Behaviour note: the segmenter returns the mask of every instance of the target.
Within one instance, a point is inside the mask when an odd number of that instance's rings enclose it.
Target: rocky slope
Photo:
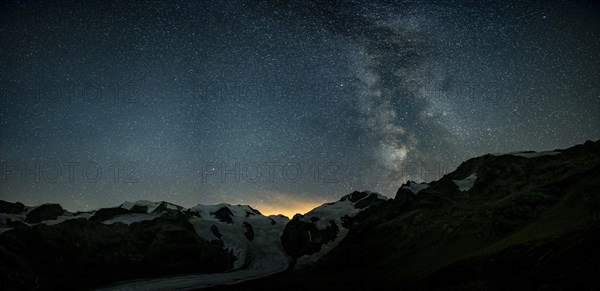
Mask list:
[[[154,277],[110,286],[123,289],[186,289],[244,282],[240,284],[211,287],[217,290],[285,290],[316,289],[475,290],[591,290],[600,283],[597,275],[600,265],[600,142],[587,142],[572,148],[539,153],[529,152],[490,154],[468,160],[440,180],[427,183],[408,182],[400,187],[393,200],[372,192],[353,192],[332,203],[326,203],[303,215],[296,215],[290,220],[282,216],[265,216],[250,206],[221,204],[186,208],[166,202],[138,201],[85,213],[70,213],[55,203],[29,207],[19,203],[0,202],[0,285],[2,290],[40,289],[80,289],[133,278]],[[160,276],[179,274],[165,278]]]
[[[145,201],[126,202],[116,207],[99,209],[94,211],[73,213],[67,211],[57,204],[46,204],[35,207],[0,201],[0,253],[6,263],[0,267],[3,290],[29,288],[54,289],[74,289],[111,284],[108,288],[127,288],[150,289],[160,286],[164,289],[178,288],[185,289],[195,286],[208,286],[231,281],[235,282],[265,276],[297,266],[312,264],[337,245],[346,234],[348,225],[356,214],[388,199],[380,194],[368,192],[354,192],[333,203],[328,203],[316,208],[305,215],[298,215],[291,221],[283,215],[265,216],[248,205],[202,205],[186,208],[170,203]],[[119,283],[115,282],[143,277],[155,277],[155,279]],[[160,276],[175,274],[184,276],[164,278]],[[221,272],[214,276],[186,274],[202,274]]]
[[[600,254],[600,142],[590,142],[567,149],[540,153],[526,152],[506,154],[491,154],[466,161],[453,172],[436,181],[426,184],[408,183],[400,187],[395,198],[373,206],[358,214],[345,239],[314,265],[307,268],[245,283],[235,287],[247,290],[303,290],[313,288],[325,289],[378,290],[593,290],[599,286]],[[213,288],[221,291],[229,287]]]
[[[351,224],[355,222],[354,217],[363,210],[371,206],[379,204],[387,200],[387,197],[377,193],[369,192],[358,192],[356,191],[343,197],[338,202],[327,203],[320,206],[303,215],[297,214],[286,226],[281,238],[282,245],[287,253],[295,259],[295,264],[296,269],[312,264],[318,260],[338,245],[345,237]]]
[[[69,213],[57,204],[46,204],[36,207],[27,207],[20,203],[12,203],[1,201],[0,206],[0,280],[1,290],[42,289],[78,289],[96,286],[127,279],[180,274],[225,272],[235,270],[279,267],[270,272],[286,270],[289,259],[281,247],[280,238],[288,219],[283,216],[265,216],[248,206],[223,204],[215,205],[200,205],[187,209],[170,203],[145,201],[127,202],[117,207],[101,209],[84,213]]]

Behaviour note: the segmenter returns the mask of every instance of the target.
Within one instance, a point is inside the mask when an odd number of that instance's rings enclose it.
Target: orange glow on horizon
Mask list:
[[[250,204],[252,207],[258,209],[264,216],[281,214],[286,216],[291,219],[296,213],[304,214],[308,212],[316,207],[321,205],[327,201],[323,200],[306,200],[286,195],[279,195],[271,201],[262,201]]]

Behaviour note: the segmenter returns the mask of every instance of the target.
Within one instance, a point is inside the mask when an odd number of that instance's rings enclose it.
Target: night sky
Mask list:
[[[187,207],[224,202],[251,205],[268,214],[304,212],[321,203],[335,200],[354,190],[373,190],[392,198],[405,180],[427,181],[436,180],[468,158],[487,153],[563,148],[600,138],[600,5],[593,1],[492,1],[290,1],[193,1],[176,4],[166,1],[42,1],[3,1],[0,8],[0,148],[1,170],[0,199],[34,205],[54,201],[73,211],[118,205],[127,200],[164,200]]]

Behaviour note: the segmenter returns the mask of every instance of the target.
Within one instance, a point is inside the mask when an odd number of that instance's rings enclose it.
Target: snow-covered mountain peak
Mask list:
[[[157,202],[145,200],[137,200],[139,201],[131,202],[127,201],[121,204],[119,207],[133,212],[140,213],[157,213],[164,210],[169,209],[179,211],[184,209],[184,207],[171,203],[163,201]]]

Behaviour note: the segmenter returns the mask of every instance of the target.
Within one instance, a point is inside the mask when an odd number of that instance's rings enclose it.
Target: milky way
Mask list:
[[[600,7],[592,1],[556,1],[552,2],[495,1],[489,4],[470,1],[229,1],[224,3],[151,1],[43,2],[2,2],[0,30],[1,68],[0,146],[1,170],[0,199],[31,204],[58,202],[73,211],[116,205],[126,200],[165,200],[185,206],[223,202],[249,204],[265,211],[293,213],[365,188],[391,197],[405,180],[430,181],[441,177],[467,158],[487,153],[562,148],[600,137],[600,16]]]

